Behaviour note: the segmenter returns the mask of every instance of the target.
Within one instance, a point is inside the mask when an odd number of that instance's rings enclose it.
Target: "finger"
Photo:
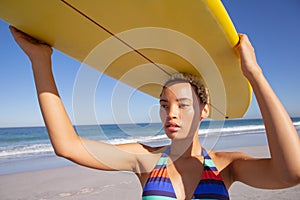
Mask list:
[[[16,37],[17,32],[18,34],[18,29],[17,29],[14,27],[10,25],[9,27],[10,31],[14,37],[15,35]]]
[[[30,37],[31,39],[31,37],[18,29],[12,26],[9,26],[9,28],[11,32],[15,39],[21,38],[26,39],[28,40]]]
[[[30,36],[23,32],[13,26],[10,25],[9,28],[12,34],[15,35],[25,35],[29,37],[30,37]]]
[[[43,41],[36,39],[33,37],[27,34],[12,26],[9,26],[9,28],[11,32],[15,39],[15,40],[22,39],[23,39],[33,44],[40,44],[50,46],[50,45]]]
[[[9,24],[9,28],[11,32],[14,32],[16,29],[14,26],[10,25]]]
[[[241,49],[241,45],[243,41],[243,36],[244,38],[245,34],[239,33],[238,35],[239,39],[237,44],[234,46],[234,50],[237,56],[240,58],[240,57],[241,51],[240,53]]]
[[[20,31],[18,29],[11,25],[9,25],[9,28],[11,32],[15,32]]]
[[[242,33],[239,33],[238,35],[239,39],[238,43],[235,45],[235,49],[238,49],[236,50],[240,49],[241,43],[242,43],[245,36],[247,37],[247,35]]]

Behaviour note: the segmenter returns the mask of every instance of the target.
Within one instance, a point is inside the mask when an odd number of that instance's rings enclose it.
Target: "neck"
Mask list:
[[[182,139],[176,140],[177,139],[172,140],[172,143],[170,149],[170,156],[179,158],[180,156],[181,158],[188,157],[192,157],[201,155],[202,151],[202,147],[199,141],[198,137],[198,133],[199,132],[195,133],[193,138]]]

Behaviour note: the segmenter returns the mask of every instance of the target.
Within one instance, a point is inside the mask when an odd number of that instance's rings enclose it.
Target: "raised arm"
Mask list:
[[[282,188],[298,184],[300,183],[300,144],[297,132],[288,114],[264,76],[262,71],[257,62],[254,50],[247,36],[242,34],[240,37],[240,44],[237,48],[240,55],[242,70],[245,76],[249,81],[252,86],[254,92],[262,115],[266,130],[271,158],[269,159],[253,159],[241,156],[240,158],[233,162],[232,166],[233,172],[233,180],[240,181],[255,187],[266,188]]]
[[[84,166],[105,170],[129,170],[134,171],[137,164],[137,156],[133,152],[147,152],[138,144],[123,145],[115,146],[100,142],[92,141],[80,138],[76,133],[66,112],[56,87],[52,72],[51,61],[52,48],[46,44],[40,42],[18,30],[13,27],[10,27],[11,32],[15,40],[28,56],[32,64],[32,68],[40,107],[48,133],[56,154]]]

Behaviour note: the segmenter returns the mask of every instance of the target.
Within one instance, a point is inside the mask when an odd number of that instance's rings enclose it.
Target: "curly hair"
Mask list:
[[[207,104],[210,102],[208,89],[202,79],[194,75],[186,73],[175,73],[174,75],[173,73],[166,83],[164,84],[164,88],[169,85],[173,83],[179,82],[183,82],[190,83],[192,87],[193,85],[194,90],[199,98],[201,104]]]

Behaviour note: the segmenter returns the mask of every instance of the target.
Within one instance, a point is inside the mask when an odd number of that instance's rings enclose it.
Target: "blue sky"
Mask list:
[[[263,70],[266,77],[291,116],[300,116],[300,94],[299,90],[300,82],[300,20],[300,1],[296,0],[224,0],[223,3],[232,19],[238,32],[245,33],[249,36],[256,51],[258,61]],[[9,32],[7,23],[0,20],[0,127],[29,126],[43,125],[42,119],[39,109],[29,60],[14,42],[12,37]],[[111,104],[111,98],[112,91],[116,82],[108,77],[104,77],[101,81],[101,85],[106,87],[98,87],[95,96],[95,108],[96,114],[92,116],[83,115],[80,123],[93,123],[96,121],[103,123],[113,123],[114,116],[118,116],[118,122],[124,123],[129,122],[140,122],[159,121],[158,112],[157,99],[148,96],[140,93],[135,93],[129,102],[130,116],[125,116],[124,113],[114,113],[110,110]],[[74,82],[79,69],[84,70],[89,74],[100,76],[97,72],[87,67],[81,67],[80,63],[55,50],[52,57],[53,61],[53,69],[56,80],[62,99],[71,118],[74,121],[72,105],[72,98]],[[255,98],[253,98],[251,105],[244,118],[260,118],[260,113]],[[124,90],[129,89],[124,86]]]

